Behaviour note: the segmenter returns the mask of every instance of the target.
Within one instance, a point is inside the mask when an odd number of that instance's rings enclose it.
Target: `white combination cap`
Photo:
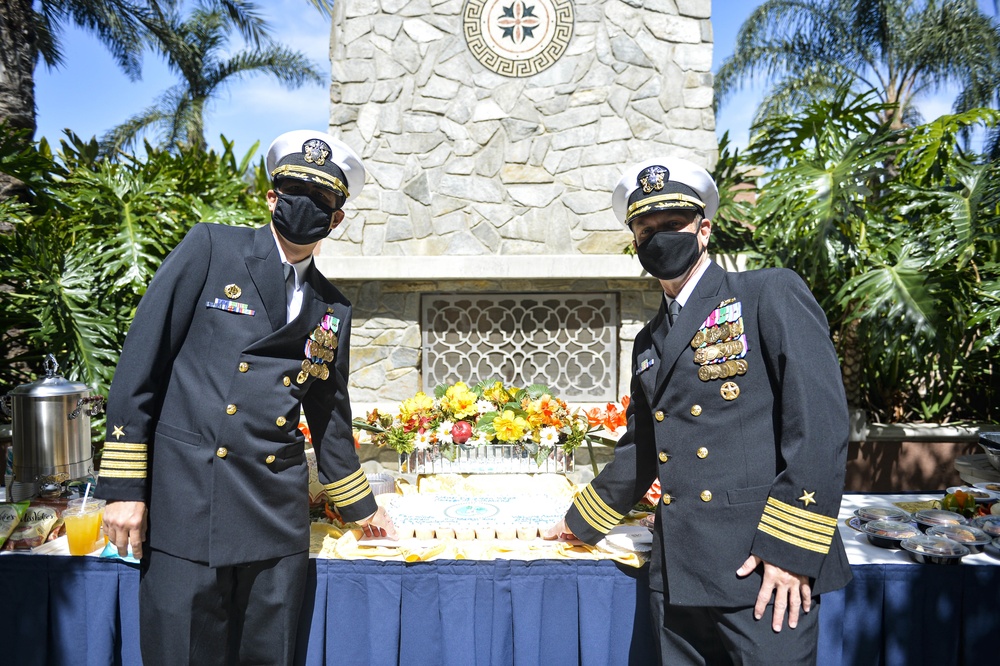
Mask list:
[[[365,170],[360,158],[349,146],[325,132],[310,130],[295,130],[280,135],[271,143],[266,156],[266,167],[274,184],[286,177],[318,184],[332,190],[347,201],[361,192],[365,181]]]
[[[612,206],[616,217],[627,226],[638,217],[652,212],[671,209],[694,210],[700,211],[705,218],[712,219],[718,210],[719,196],[717,187],[710,173],[699,165],[684,159],[673,157],[655,157],[628,167],[613,191]]]

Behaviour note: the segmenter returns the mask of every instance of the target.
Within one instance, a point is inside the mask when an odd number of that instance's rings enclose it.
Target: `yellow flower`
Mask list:
[[[497,381],[490,387],[483,391],[483,397],[490,401],[497,406],[501,407],[511,400],[511,393],[504,389],[502,382]]]
[[[477,409],[476,405],[477,397],[463,382],[458,382],[447,389],[445,395],[441,400],[441,409],[451,414],[457,419],[464,419],[477,413]]]
[[[549,395],[545,394],[537,400],[527,402],[526,407],[529,423],[533,429],[537,429],[543,426],[552,426],[557,428],[562,426],[562,421],[559,417],[560,407],[559,403]]]
[[[497,437],[500,441],[511,442],[515,442],[521,439],[529,428],[528,422],[522,417],[516,416],[514,412],[510,410],[506,410],[496,417],[493,422],[493,426]]]
[[[429,412],[433,409],[434,405],[433,399],[429,396],[422,392],[418,392],[415,396],[404,401],[400,407],[400,421],[406,423],[418,415]]]

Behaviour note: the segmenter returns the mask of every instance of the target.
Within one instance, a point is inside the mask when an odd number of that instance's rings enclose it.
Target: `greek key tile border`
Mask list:
[[[574,9],[571,0],[467,0],[463,10],[463,31],[466,42],[474,58],[489,70],[506,77],[521,78],[533,76],[552,66],[565,52],[573,35],[574,21]],[[508,48],[504,39],[510,36],[513,47],[519,23],[526,18],[536,19],[534,28],[542,32],[537,45],[532,48],[519,50]],[[511,27],[500,27],[503,37],[499,38],[490,32],[489,22],[502,20]],[[527,10],[538,12],[537,16],[519,16],[515,20],[514,15]]]

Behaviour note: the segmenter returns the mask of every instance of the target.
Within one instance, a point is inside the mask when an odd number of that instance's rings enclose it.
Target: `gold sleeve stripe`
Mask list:
[[[333,500],[339,502],[340,500],[349,498],[366,489],[370,492],[370,488],[366,476],[362,476],[360,479],[356,479],[352,486],[348,487],[340,487],[335,490],[331,488],[332,484],[325,487],[328,496]]]
[[[580,505],[578,500],[574,500],[574,505],[578,510],[582,518],[596,530],[603,534],[608,532],[611,528],[607,527],[603,524],[599,524],[594,521],[583,507]]]
[[[102,456],[102,461],[117,460],[128,460],[143,461],[147,460],[148,456],[146,453],[132,453],[113,451],[114,452],[105,451]]]
[[[592,506],[598,511],[603,514],[605,518],[611,520],[616,524],[625,516],[615,511],[601,498],[593,487],[588,484],[581,494],[585,495]]]
[[[372,494],[371,489],[366,479],[363,487],[359,488],[352,496],[349,495],[344,497],[343,499],[331,498],[335,506],[340,507],[347,506],[363,499]]]
[[[363,495],[371,492],[371,486],[368,485],[368,479],[358,484],[356,488],[353,488],[336,493],[327,490],[326,494],[334,504],[341,504],[353,497],[359,494]]]
[[[795,525],[801,528],[812,531],[819,534],[823,534],[832,536],[836,530],[836,527],[805,520],[799,518],[776,509],[772,506],[765,506],[764,514],[772,516],[777,521],[791,525]]]
[[[346,487],[356,484],[359,479],[366,478],[365,472],[361,467],[358,470],[345,478],[325,485],[325,488],[329,491],[334,492]]]
[[[138,452],[146,452],[148,448],[147,443],[132,443],[105,441],[104,448],[105,452],[109,451]]]
[[[819,523],[835,527],[837,526],[837,518],[813,512],[782,502],[773,497],[768,497],[767,504],[786,512],[813,522]]]
[[[137,471],[139,470],[118,470],[106,469],[102,467],[99,473],[99,478],[125,478],[144,479],[148,476],[145,470]]]
[[[147,465],[145,461],[134,462],[126,461],[110,461],[106,459],[102,461],[101,470],[123,470],[127,469],[142,470],[147,470]]]
[[[765,514],[761,519],[761,524],[765,524],[770,526],[777,530],[800,538],[821,545],[828,547],[832,541],[832,536],[824,537],[808,530],[791,526]]]
[[[583,493],[574,500],[574,504],[588,523],[589,523],[601,532],[606,532],[616,525],[618,521],[613,521],[594,509],[589,500]]]
[[[612,510],[597,494],[589,484],[574,500],[574,504],[582,516],[589,524],[600,532],[605,533],[618,524],[623,516]]]
[[[758,530],[785,542],[804,549],[823,554],[829,553],[829,548],[803,540],[781,532],[770,527],[762,522],[758,526]]]

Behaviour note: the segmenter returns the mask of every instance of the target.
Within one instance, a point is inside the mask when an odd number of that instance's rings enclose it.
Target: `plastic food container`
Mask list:
[[[981,516],[974,519],[969,523],[972,525],[980,529],[992,538],[1000,537],[1000,515],[991,515],[989,516]]]
[[[985,551],[990,555],[996,558],[1000,559],[1000,537],[998,537],[993,539],[991,543],[986,546]]]
[[[922,532],[926,532],[929,527],[939,525],[946,525],[967,524],[966,518],[958,513],[950,511],[938,509],[924,509],[914,513],[913,518]]]
[[[854,513],[862,523],[879,520],[886,521],[907,522],[911,520],[911,516],[906,512],[896,507],[888,506],[867,506],[857,509]]]
[[[913,561],[924,564],[960,564],[961,558],[971,552],[966,546],[949,538],[925,534],[921,534],[901,541],[901,548],[907,552]]]
[[[991,542],[992,538],[982,530],[970,525],[942,525],[928,528],[926,534],[930,536],[938,536],[947,538],[960,543],[967,547],[971,553],[981,553],[986,545]]]
[[[890,520],[873,520],[863,524],[863,529],[869,542],[876,546],[884,548],[899,548],[902,540],[920,534],[919,530],[910,523]]]

